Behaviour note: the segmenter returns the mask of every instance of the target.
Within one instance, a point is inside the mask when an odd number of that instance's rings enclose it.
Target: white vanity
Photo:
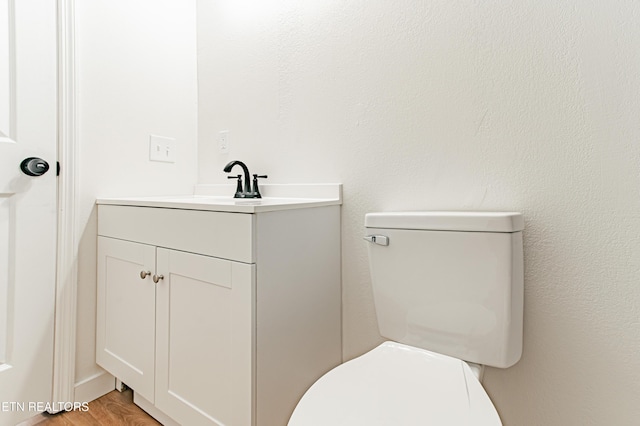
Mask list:
[[[341,185],[263,185],[263,199],[233,199],[228,185],[198,187],[199,196],[114,199],[98,199],[97,363],[134,390],[134,401],[164,424],[248,426],[285,426],[297,402],[314,381],[341,362],[341,320],[340,221]]]

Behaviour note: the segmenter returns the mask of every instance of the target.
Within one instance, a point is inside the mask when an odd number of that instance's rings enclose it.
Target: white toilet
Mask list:
[[[290,419],[289,426],[307,426],[500,425],[502,421],[480,382],[484,365],[502,368],[510,367],[519,360],[522,350],[523,277],[522,214],[516,213],[459,212],[368,213],[365,218],[372,283],[380,334],[391,339],[363,355],[334,368],[312,385],[299,402]]]

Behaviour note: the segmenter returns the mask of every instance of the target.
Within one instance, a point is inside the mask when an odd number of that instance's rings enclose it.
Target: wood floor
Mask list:
[[[161,424],[158,422],[133,403],[133,395],[130,389],[121,393],[115,390],[88,404],[89,410],[85,412],[79,411],[75,411],[60,413],[52,415],[44,413],[18,425],[20,426],[92,426],[101,425],[116,426],[120,425],[135,426],[156,426]]]

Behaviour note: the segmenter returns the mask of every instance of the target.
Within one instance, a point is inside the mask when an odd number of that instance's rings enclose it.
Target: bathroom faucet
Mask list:
[[[228,176],[228,179],[237,179],[237,186],[234,198],[262,198],[258,186],[258,178],[267,178],[267,175],[253,175],[253,190],[251,189],[250,176],[249,170],[243,162],[235,160],[228,163],[223,170],[229,174],[234,166],[239,165],[243,169],[244,177],[244,188],[242,184],[242,175],[232,176]]]

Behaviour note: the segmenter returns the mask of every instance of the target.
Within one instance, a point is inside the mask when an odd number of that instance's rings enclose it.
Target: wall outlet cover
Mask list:
[[[218,143],[219,153],[224,154],[228,154],[230,149],[229,131],[227,130],[223,130],[225,131],[219,131],[218,134]]]

